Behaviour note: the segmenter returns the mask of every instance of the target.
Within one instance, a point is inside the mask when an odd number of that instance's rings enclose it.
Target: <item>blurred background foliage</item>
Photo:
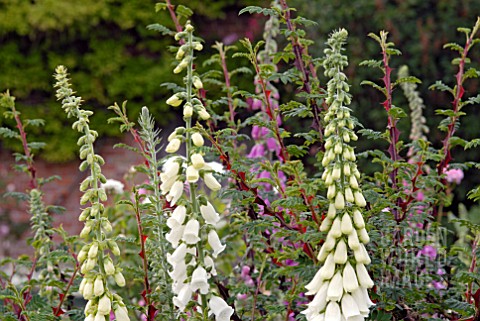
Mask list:
[[[46,125],[38,134],[40,139],[49,143],[40,156],[55,162],[71,160],[74,156],[76,137],[74,131],[66,130],[67,122],[53,94],[51,73],[56,65],[63,64],[70,69],[74,85],[89,107],[96,109],[92,127],[98,129],[100,135],[119,135],[117,127],[106,123],[109,114],[105,108],[114,102],[128,100],[131,116],[135,118],[141,106],[148,105],[162,125],[168,124],[174,117],[164,102],[169,91],[159,86],[164,81],[179,81],[172,77],[172,55],[164,49],[173,44],[171,39],[145,27],[157,22],[174,29],[167,11],[155,13],[154,6],[157,1],[113,0],[45,0],[41,1],[11,0],[0,0],[0,90],[10,89],[17,98],[18,107],[26,117],[46,119]],[[428,87],[440,78],[449,85],[453,85],[455,69],[450,63],[455,54],[442,48],[443,44],[458,39],[457,27],[471,27],[480,11],[480,0],[355,0],[315,1],[289,0],[289,6],[297,9],[297,13],[319,24],[308,28],[308,37],[315,41],[310,51],[314,57],[321,57],[325,41],[332,30],[345,27],[350,33],[347,51],[350,58],[349,77],[353,81],[354,109],[361,123],[368,128],[384,131],[386,119],[379,94],[358,84],[363,80],[379,80],[381,73],[358,65],[361,60],[379,58],[378,46],[366,35],[384,29],[390,32],[390,39],[404,53],[390,62],[395,69],[404,64],[408,64],[411,74],[424,81],[419,88],[427,107],[425,112],[434,143],[438,148],[443,135],[435,129],[440,119],[434,113],[434,109],[446,107],[449,102],[441,93],[429,91]],[[206,41],[204,59],[214,52],[211,47],[217,40],[229,44],[244,37],[260,39],[265,18],[261,16],[238,15],[238,11],[248,5],[268,6],[269,1],[242,0],[208,0],[196,1],[180,0],[172,3],[186,5],[195,12],[193,19],[199,33]],[[477,110],[470,109],[458,134],[467,138],[478,137]],[[475,158],[474,150],[466,152],[454,153],[455,162]],[[402,92],[395,93],[395,104],[408,112],[408,106]],[[403,137],[408,139],[409,120],[404,118],[399,124]],[[467,94],[478,92],[479,83],[475,80],[467,83]],[[250,77],[242,77],[243,83],[234,83],[239,86],[252,86]],[[283,97],[291,97],[295,88],[286,86]],[[472,54],[472,62],[479,62],[480,56],[478,48]],[[362,141],[359,150],[369,149],[368,142]],[[239,64],[239,59],[231,59],[230,64]],[[278,40],[286,45],[285,39]]]

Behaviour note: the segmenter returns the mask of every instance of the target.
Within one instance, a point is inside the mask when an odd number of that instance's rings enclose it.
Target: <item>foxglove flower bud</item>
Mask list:
[[[198,76],[194,76],[193,79],[193,84],[196,89],[201,89],[203,88],[203,84],[199,77]]]
[[[365,207],[366,205],[366,201],[362,193],[358,191],[355,191],[354,195],[354,199],[357,206],[361,207]]]
[[[98,244],[97,242],[93,242],[88,252],[88,258],[95,258],[97,257],[98,249]]]
[[[345,263],[347,260],[347,247],[343,239],[340,239],[335,248],[334,258],[334,262],[337,264],[345,264]]]
[[[322,280],[326,280],[331,279],[334,274],[335,270],[335,267],[334,256],[331,252],[327,257],[324,264],[320,270],[320,276]]]
[[[347,213],[345,213],[342,218],[341,224],[341,228],[342,234],[347,235],[351,234],[354,229],[350,215]]]
[[[183,111],[183,115],[185,118],[189,118],[192,117],[193,113],[193,108],[191,104],[190,103],[186,103],[184,106]]]
[[[208,188],[212,190],[213,191],[218,191],[221,187],[220,183],[216,180],[212,173],[205,173],[203,179],[204,177],[204,181]]]
[[[345,208],[345,200],[343,195],[341,191],[340,191],[336,194],[335,201],[335,207],[337,210],[341,210]]]
[[[180,99],[180,97],[178,93],[173,95],[168,99],[167,99],[166,103],[169,105],[174,106],[172,107],[177,107],[182,103],[182,99]]]
[[[124,287],[126,285],[126,281],[123,275],[118,269],[114,275],[114,279],[116,283],[119,287]]]
[[[196,132],[194,133],[193,133],[191,137],[192,141],[195,146],[200,147],[204,145],[204,141],[203,137],[200,133]]]
[[[180,139],[176,138],[175,138],[170,141],[165,150],[168,153],[174,153],[178,151],[180,147],[181,143]]]
[[[365,227],[365,225],[363,217],[361,213],[358,209],[355,209],[353,213],[353,219],[355,226],[359,229],[361,229]]]
[[[85,300],[89,300],[93,298],[93,291],[94,285],[92,280],[90,279],[88,279],[83,289],[83,293],[82,294]]]
[[[205,108],[200,108],[198,111],[198,113],[199,117],[203,120],[208,120],[210,118],[210,114],[207,112]]]
[[[104,289],[104,284],[102,276],[100,276],[100,275],[96,277],[94,284],[94,295],[96,296],[100,296],[105,292]]]
[[[167,241],[171,244],[173,248],[177,248],[180,240],[182,239],[184,232],[185,228],[186,227],[182,225],[178,225],[176,226],[171,228],[171,232],[167,233],[165,237]]]
[[[192,164],[194,168],[198,170],[202,169],[205,165],[205,162],[201,154],[195,153],[196,154],[192,154],[191,159]]]
[[[106,257],[104,260],[104,269],[106,274],[109,275],[113,275],[115,272],[115,268],[111,259],[109,258],[111,257]]]
[[[191,165],[187,167],[186,172],[186,177],[188,182],[193,183],[197,182],[199,178],[199,173],[197,169],[193,166]]]
[[[98,305],[98,313],[103,314],[101,315],[106,315],[110,314],[111,308],[111,301],[108,295],[104,295],[104,296],[100,298]]]

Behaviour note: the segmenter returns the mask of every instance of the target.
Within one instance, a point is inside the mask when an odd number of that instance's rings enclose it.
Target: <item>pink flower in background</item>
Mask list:
[[[430,245],[425,245],[422,250],[418,253],[418,255],[422,255],[427,256],[431,259],[429,260],[433,260],[435,259],[437,255],[437,251],[436,248]]]
[[[446,171],[445,170],[446,178],[447,182],[459,184],[462,180],[464,178],[464,174],[462,170],[460,169],[450,169]]]
[[[263,144],[255,144],[251,150],[247,157],[250,158],[260,158],[265,156],[265,149]]]

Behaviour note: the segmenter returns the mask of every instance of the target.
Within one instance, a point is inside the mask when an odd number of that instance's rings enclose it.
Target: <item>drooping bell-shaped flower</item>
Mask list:
[[[217,224],[220,219],[220,217],[210,202],[207,202],[207,205],[201,205],[200,207],[200,211],[202,216],[207,224],[213,225]]]
[[[209,290],[208,278],[206,270],[201,266],[198,266],[193,272],[191,281],[190,286],[193,292],[199,289],[201,294],[207,294]]]
[[[215,321],[229,321],[231,316],[232,315],[233,315],[234,310],[221,298],[217,296],[214,295],[213,294],[208,303],[209,311],[215,315]]]
[[[208,242],[211,247],[212,247],[213,251],[213,257],[215,258],[217,257],[219,253],[223,252],[226,246],[225,245],[221,243],[220,239],[216,231],[212,229],[208,234]]]

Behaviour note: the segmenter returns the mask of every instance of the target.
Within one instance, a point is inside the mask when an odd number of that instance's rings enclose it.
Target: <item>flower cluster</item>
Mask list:
[[[97,132],[89,128],[89,118],[93,113],[80,108],[81,98],[74,96],[70,85],[66,68],[62,66],[57,66],[55,75],[56,83],[54,87],[58,88],[56,94],[57,99],[62,101],[62,106],[68,117],[77,117],[72,127],[84,135],[79,138],[77,143],[80,147],[80,157],[83,161],[80,165],[80,171],[90,170],[90,175],[86,177],[80,186],[80,190],[84,193],[80,201],[81,205],[91,204],[83,209],[79,217],[80,222],[84,220],[85,224],[80,234],[82,238],[91,239],[91,242],[84,245],[78,254],[77,258],[81,266],[80,272],[84,275],[79,287],[79,291],[87,302],[85,309],[85,321],[105,321],[110,315],[113,308],[117,321],[129,321],[128,312],[122,299],[119,295],[112,293],[108,286],[108,277],[113,277],[117,285],[121,287],[125,286],[125,279],[120,268],[116,268],[110,255],[119,256],[121,251],[113,238],[108,236],[113,229],[108,219],[103,202],[107,200],[106,190],[100,185],[108,182],[101,172],[101,167],[104,163],[103,158],[94,152],[94,143],[97,136]]]
[[[165,196],[171,207],[176,206],[167,221],[167,225],[171,230],[166,236],[166,240],[171,244],[174,251],[167,255],[167,261],[173,267],[169,274],[172,279],[172,289],[175,295],[172,302],[180,311],[184,311],[191,302],[196,300],[198,307],[197,311],[202,311],[204,318],[213,313],[217,321],[224,321],[229,320],[234,311],[223,299],[213,293],[210,284],[211,277],[216,275],[214,260],[225,248],[220,239],[215,228],[221,217],[204,195],[197,195],[196,191],[198,182],[202,179],[205,185],[212,191],[217,191],[222,187],[213,175],[213,169],[205,161],[202,154],[202,148],[204,144],[204,139],[199,129],[191,127],[192,119],[195,116],[204,121],[210,117],[202,103],[195,95],[194,90],[203,88],[200,78],[194,74],[193,68],[194,50],[202,50],[200,42],[193,41],[193,27],[188,21],[184,31],[176,34],[175,39],[184,39],[185,43],[178,49],[176,58],[180,61],[174,72],[179,72],[186,67],[187,75],[185,79],[186,90],[175,94],[167,100],[167,104],[177,107],[183,104],[183,114],[186,126],[177,128],[169,136],[166,151],[171,154],[177,153],[183,142],[185,145],[186,157],[176,155],[169,158],[163,168],[160,178],[162,182],[160,186],[161,192]],[[188,186],[189,200],[184,192],[186,184]]]
[[[322,163],[325,168],[322,178],[328,187],[327,196],[329,203],[328,212],[320,227],[320,231],[327,232],[326,240],[321,247],[317,258],[323,265],[318,271],[311,282],[306,285],[308,295],[314,295],[313,299],[302,313],[306,315],[307,320],[326,320],[330,321],[353,320],[362,320],[369,315],[369,307],[373,305],[368,296],[367,289],[373,287],[373,282],[364,266],[371,261],[364,245],[370,241],[360,209],[367,205],[358,183],[360,175],[355,162],[356,158],[353,148],[347,144],[351,141],[355,141],[357,137],[353,130],[354,122],[350,115],[350,110],[347,106],[351,101],[346,77],[342,70],[348,63],[346,57],[341,54],[342,47],[346,40],[348,34],[346,30],[342,29],[331,35],[327,43],[330,47],[325,50],[326,57],[324,61],[325,75],[331,79],[327,85],[328,95],[326,101],[330,107],[324,119],[328,124],[325,129],[326,149]]]

